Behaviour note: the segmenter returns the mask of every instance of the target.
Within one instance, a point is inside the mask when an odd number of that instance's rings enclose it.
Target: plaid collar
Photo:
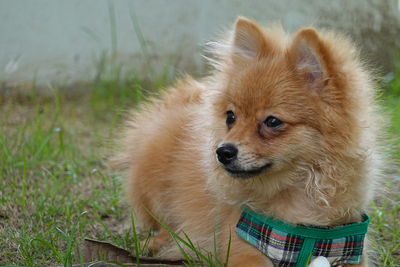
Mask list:
[[[335,227],[311,227],[300,225],[289,224],[272,217],[266,217],[251,210],[247,207],[243,207],[241,216],[236,227],[236,233],[242,238],[251,244],[256,247],[272,260],[274,266],[285,267],[304,267],[313,259],[318,256],[322,256],[326,257],[332,266],[339,266],[343,264],[356,264],[360,263],[363,250],[364,237],[367,232],[368,226],[370,220],[367,214],[362,214],[363,220],[362,222],[347,224]]]

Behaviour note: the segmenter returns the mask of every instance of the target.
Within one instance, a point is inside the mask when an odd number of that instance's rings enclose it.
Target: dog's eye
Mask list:
[[[230,110],[226,112],[227,117],[226,118],[226,122],[227,126],[231,126],[235,121],[236,117],[235,119],[235,115],[233,111],[231,110]]]
[[[270,116],[265,119],[264,124],[269,128],[277,128],[283,124],[283,122],[279,119],[273,116]]]

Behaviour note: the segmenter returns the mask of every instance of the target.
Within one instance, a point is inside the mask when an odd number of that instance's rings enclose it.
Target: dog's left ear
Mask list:
[[[251,61],[258,57],[267,56],[273,50],[272,45],[268,38],[265,34],[261,26],[260,26],[255,22],[243,17],[239,17],[235,23],[233,35],[231,56],[233,60],[236,64],[244,62]]]
[[[323,42],[314,28],[302,28],[295,35],[291,46],[288,53],[290,62],[295,70],[305,82],[308,87],[315,89],[321,89],[327,85],[330,77],[329,62],[331,61],[330,56]]]

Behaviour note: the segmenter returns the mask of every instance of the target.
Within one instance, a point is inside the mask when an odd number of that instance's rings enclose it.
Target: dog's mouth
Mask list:
[[[231,176],[239,178],[250,178],[258,175],[265,170],[271,167],[272,165],[272,163],[266,163],[266,164],[260,167],[247,170],[231,167],[228,166],[224,166],[224,168]]]

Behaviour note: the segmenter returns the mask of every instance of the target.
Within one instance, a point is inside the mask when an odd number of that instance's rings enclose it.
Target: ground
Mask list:
[[[85,237],[109,241],[133,252],[139,250],[136,233],[132,231],[132,218],[123,193],[123,177],[104,165],[110,141],[117,131],[125,110],[134,106],[153,91],[145,88],[158,88],[166,84],[165,82],[150,82],[137,79],[132,79],[122,82],[118,80],[98,80],[88,86],[86,95],[72,96],[53,87],[49,96],[38,96],[34,93],[2,94],[0,98],[0,265],[8,264],[30,266],[63,265],[67,266],[81,261],[79,246]],[[392,81],[381,97],[383,110],[391,120],[387,142],[393,150],[388,153],[387,176],[384,182],[386,191],[378,196],[372,205],[370,213],[372,221],[371,234],[376,260],[379,266],[400,266],[400,178],[399,174],[400,150],[400,93],[394,89],[397,85]]]

